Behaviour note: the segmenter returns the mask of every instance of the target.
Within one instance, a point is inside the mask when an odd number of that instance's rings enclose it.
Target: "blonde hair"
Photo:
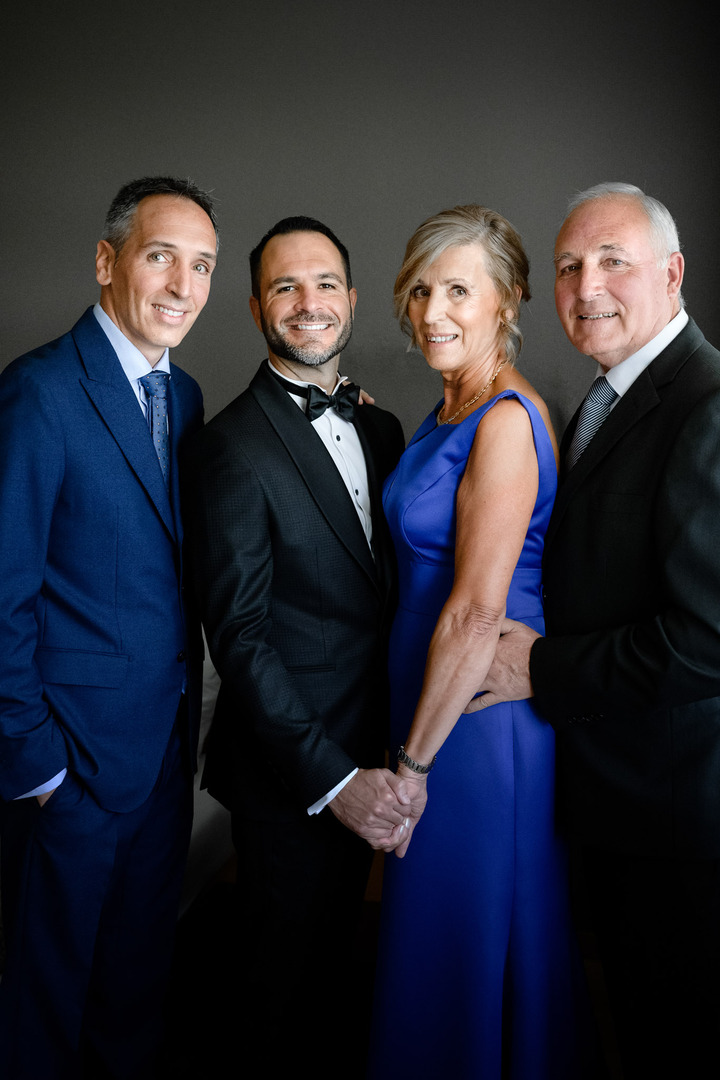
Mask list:
[[[405,256],[394,286],[394,312],[402,329],[411,339],[409,348],[416,344],[412,327],[407,313],[411,292],[419,277],[441,254],[451,247],[478,244],[483,248],[486,269],[498,294],[502,311],[512,310],[510,321],[502,320],[501,327],[507,359],[512,363],[518,357],[522,344],[522,334],[518,325],[520,302],[531,298],[528,279],[529,262],[518,233],[502,215],[481,205],[471,204],[446,210],[430,217],[417,228],[407,244]]]

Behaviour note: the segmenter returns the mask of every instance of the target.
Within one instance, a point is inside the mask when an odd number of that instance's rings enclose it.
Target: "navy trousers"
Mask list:
[[[6,1080],[96,1080],[140,1080],[153,1075],[153,1064],[162,1036],[163,1006],[192,819],[192,786],[188,768],[183,767],[180,736],[176,724],[155,787],[144,804],[130,813],[118,814],[102,809],[71,772],[42,808],[34,797],[4,804],[1,841],[3,921],[7,942],[7,961],[0,985],[0,1075]]]

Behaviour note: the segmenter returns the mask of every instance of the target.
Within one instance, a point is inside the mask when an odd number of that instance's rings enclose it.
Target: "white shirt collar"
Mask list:
[[[635,353],[605,372],[599,366],[597,374],[601,375],[605,374],[608,382],[621,398],[641,373],[670,343],[682,331],[689,321],[688,313],[682,307],[679,312],[654,338]]]
[[[158,362],[153,366],[140,351],[125,336],[101,306],[98,302],[93,308],[93,312],[100,326],[108,338],[116,354],[126,376],[131,383],[135,383],[138,379],[152,371],[158,371],[170,374],[169,352],[167,348]]]
[[[272,371],[289,384],[295,384],[299,386],[306,387],[310,385],[314,385],[325,392],[323,388],[316,382],[312,381],[303,381],[291,378],[283,372],[279,371],[268,357],[267,362]],[[288,385],[288,392],[293,398],[305,411],[307,407],[307,398],[292,394],[292,389]],[[338,373],[335,385],[331,393],[334,393],[345,378]]]

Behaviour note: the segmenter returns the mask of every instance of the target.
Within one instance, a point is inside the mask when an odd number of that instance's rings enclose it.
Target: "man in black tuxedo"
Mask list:
[[[680,292],[684,266],[675,226],[666,208],[629,185],[610,184],[591,189],[575,199],[556,243],[556,307],[568,338],[581,352],[595,358],[612,391],[593,396],[570,423],[562,448],[564,471],[547,537],[544,567],[547,637],[540,638],[522,624],[507,624],[487,686],[487,701],[534,695],[557,734],[561,807],[578,840],[626,1078],[717,1076],[717,1035],[720,1007],[720,561],[716,547],[720,511],[720,357],[685,312]]]
[[[251,254],[252,313],[269,351],[247,390],[207,425],[190,449],[194,573],[211,655],[222,681],[209,742],[205,780],[211,793],[231,809],[234,841],[238,853],[242,979],[253,995],[246,1037],[271,1076],[304,1063],[316,1076],[349,1074],[347,1023],[352,1008],[353,938],[374,847],[381,847],[404,817],[405,787],[383,764],[388,709],[385,647],[393,593],[393,554],[380,503],[382,484],[404,448],[398,419],[369,404],[357,405],[359,391],[337,377],[339,356],[350,337],[356,298],[346,249],[326,226],[309,218],[289,218],[272,228]]]

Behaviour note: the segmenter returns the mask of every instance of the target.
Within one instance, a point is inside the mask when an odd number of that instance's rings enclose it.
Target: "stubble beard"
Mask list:
[[[351,338],[353,329],[353,318],[351,314],[348,319],[342,326],[334,342],[325,349],[318,351],[317,347],[310,346],[306,347],[294,345],[282,334],[278,328],[266,322],[264,314],[260,312],[262,330],[269,348],[275,356],[288,362],[313,368],[322,366],[340,354],[347,345]],[[317,322],[330,322],[335,321],[330,319],[319,319],[315,317],[306,319],[301,318],[296,321]]]

